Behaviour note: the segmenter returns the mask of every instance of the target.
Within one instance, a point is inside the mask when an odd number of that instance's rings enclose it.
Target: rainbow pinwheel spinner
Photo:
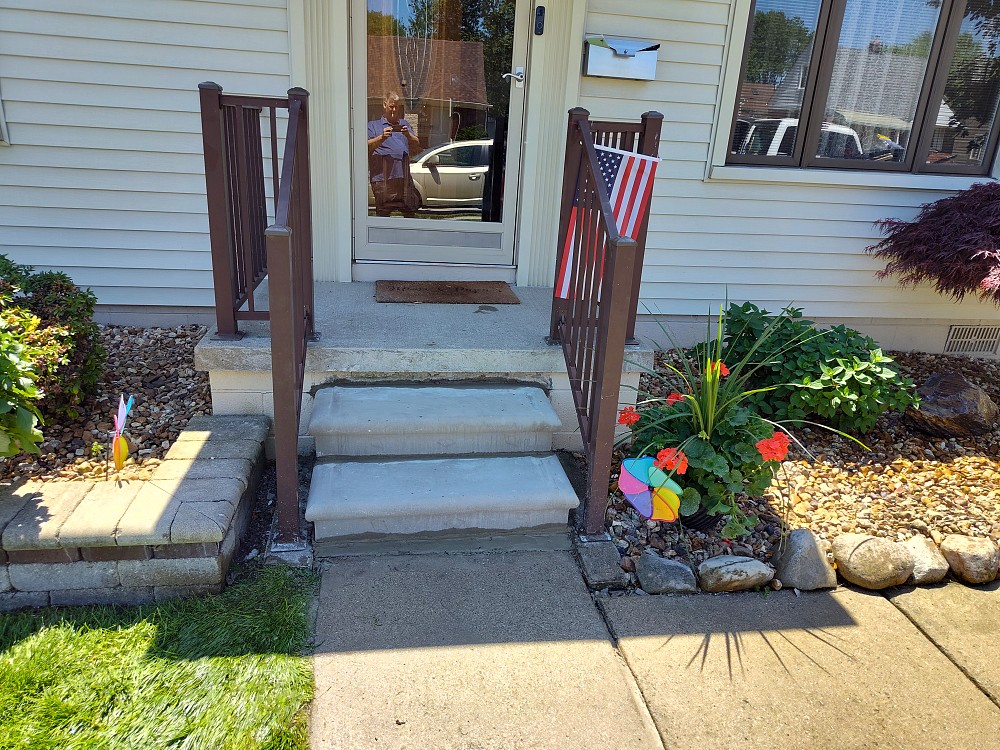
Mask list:
[[[677,520],[679,511],[682,488],[663,471],[655,466],[653,457],[627,458],[622,463],[618,486],[626,499],[641,515],[649,520],[671,522]]]
[[[127,416],[131,409],[133,404],[133,398],[131,395],[126,405],[123,394],[120,398],[117,414],[114,417],[114,436],[112,442],[112,452],[115,469],[121,471],[128,456],[129,450],[127,441],[123,435]]]

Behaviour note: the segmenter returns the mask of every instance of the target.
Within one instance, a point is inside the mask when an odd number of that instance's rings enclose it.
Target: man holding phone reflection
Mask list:
[[[420,143],[411,126],[403,117],[405,113],[405,104],[395,92],[389,92],[383,102],[383,117],[367,123],[367,143],[370,181],[375,200],[375,216],[389,216],[395,211],[402,213],[404,217],[412,218],[421,203],[409,173],[409,161],[411,148],[420,149]]]

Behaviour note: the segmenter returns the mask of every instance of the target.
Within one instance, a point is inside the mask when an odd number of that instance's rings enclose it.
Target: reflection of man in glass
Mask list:
[[[404,119],[405,105],[396,93],[389,92],[383,102],[383,117],[368,123],[367,127],[370,182],[374,196],[377,216],[388,216],[394,211],[400,211],[405,217],[412,217],[419,206],[419,199],[409,174],[409,156],[411,147],[419,148],[420,144],[410,124]]]

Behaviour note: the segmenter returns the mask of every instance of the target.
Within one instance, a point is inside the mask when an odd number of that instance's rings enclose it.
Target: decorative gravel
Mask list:
[[[101,340],[108,353],[107,363],[93,402],[82,409],[79,417],[72,421],[49,422],[41,427],[45,439],[40,446],[40,455],[21,455],[0,460],[0,480],[19,477],[61,481],[116,475],[106,456],[120,396],[134,396],[134,405],[129,415],[125,435],[131,446],[129,461],[118,476],[123,479],[147,478],[192,416],[212,414],[208,375],[194,370],[194,347],[208,329],[202,326],[192,325],[173,328],[143,328],[123,326],[101,327]]]
[[[954,533],[1000,540],[1000,426],[982,436],[947,440],[926,435],[904,421],[899,413],[883,415],[869,435],[857,435],[871,450],[820,429],[791,428],[811,456],[794,446],[765,498],[740,500],[744,510],[756,512],[761,520],[748,538],[726,541],[718,535],[722,519],[706,533],[682,530],[678,524],[646,522],[613,490],[607,518],[611,534],[623,555],[623,567],[630,571],[644,548],[653,547],[666,556],[698,563],[709,557],[724,553],[751,556],[770,563],[778,551],[782,528],[809,527],[827,541],[844,532],[862,533],[900,541],[921,533],[939,543],[945,535]],[[1000,405],[1000,361],[915,353],[892,353],[902,373],[919,385],[936,372],[955,370],[983,389]],[[618,454],[611,481],[614,486],[624,450]],[[657,391],[646,378],[640,388],[648,393]],[[657,365],[662,367],[662,355],[658,355]]]

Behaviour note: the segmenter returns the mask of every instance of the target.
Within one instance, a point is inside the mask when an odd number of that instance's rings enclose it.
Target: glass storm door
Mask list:
[[[508,0],[353,0],[352,31],[355,254],[357,262],[392,262],[511,267],[514,262],[513,228],[516,208],[527,48],[528,1]]]

